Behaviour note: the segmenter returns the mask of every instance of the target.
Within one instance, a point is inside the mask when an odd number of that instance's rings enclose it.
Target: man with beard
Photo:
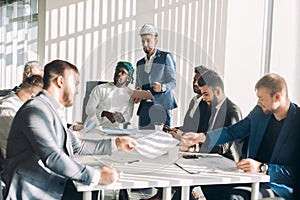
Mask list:
[[[209,105],[206,120],[202,123],[201,132],[212,130],[235,124],[237,122],[242,119],[241,109],[235,104],[225,95],[224,90],[224,84],[222,79],[216,72],[211,70],[208,70],[202,74],[198,81],[198,84],[201,90],[203,100]],[[210,147],[206,144],[200,144],[199,152],[204,153],[217,153],[237,162],[242,158],[243,140],[237,140],[235,141],[231,141],[223,144],[217,145]],[[197,192],[199,196],[202,196],[200,188],[197,187],[193,189],[193,195],[197,194]],[[175,193],[174,199],[180,199],[180,192],[177,192],[178,194]],[[185,145],[181,146],[181,150],[186,150],[191,149],[184,146]],[[184,134],[192,134],[191,132]]]
[[[144,51],[146,56],[137,62],[136,89],[150,90],[154,97],[153,101],[143,100],[137,98],[133,99],[135,103],[140,103],[137,113],[139,117],[139,128],[144,129],[154,129],[154,124],[158,122],[170,126],[171,124],[171,110],[177,107],[177,104],[173,92],[176,85],[176,64],[171,53],[169,52],[162,51],[156,48],[158,41],[158,33],[155,27],[151,24],[144,24],[139,33]]]
[[[216,129],[220,128],[234,124],[242,119],[241,109],[227,97],[224,92],[224,84],[222,79],[216,72],[212,71],[208,71],[199,79],[199,83],[203,99],[210,107],[210,115],[206,130],[202,130],[202,132]],[[224,156],[237,162],[242,158],[242,151],[243,143],[240,139],[236,141],[226,143],[212,147],[208,147],[206,144],[202,144],[200,148],[200,152],[213,153],[218,153]]]
[[[91,92],[88,102],[86,106],[86,114],[88,115],[87,120],[91,119],[92,117],[96,116],[101,126],[105,128],[127,128],[123,126],[130,122],[131,118],[132,118],[134,105],[130,95],[132,91],[128,86],[129,83],[133,83],[133,76],[134,70],[132,64],[128,62],[118,62],[115,68],[114,78],[114,82],[107,83],[96,86]]]
[[[3,180],[7,186],[6,199],[41,199],[54,200],[61,199],[65,188],[66,183],[71,183],[75,181],[85,185],[109,184],[118,180],[118,172],[110,167],[103,166],[99,169],[76,162],[73,158],[73,154],[110,154],[114,151],[119,149],[124,150],[132,150],[136,144],[135,140],[129,137],[121,137],[109,139],[97,140],[80,140],[68,129],[64,115],[66,107],[72,106],[74,101],[74,96],[78,93],[79,77],[79,72],[76,66],[68,62],[60,60],[55,60],[45,65],[44,82],[44,90],[40,92],[37,96],[27,101],[18,111],[13,121],[8,138],[7,149],[7,157],[4,162]]]
[[[203,99],[200,86],[199,86],[198,82],[202,75],[206,73],[209,69],[201,65],[194,68],[194,76],[192,84],[193,90],[196,95],[192,98],[190,102],[189,107],[185,115],[183,125],[179,127],[169,129],[169,127],[165,127],[165,131],[166,130],[176,138],[179,139],[183,133],[184,132],[199,132],[206,131],[207,129],[208,124],[208,120],[210,116],[210,110],[208,109],[208,105]]]
[[[282,77],[274,73],[270,73],[264,75],[255,85],[256,94],[258,98],[257,104],[247,117],[233,125],[219,129],[213,130],[206,133],[186,133],[181,140],[184,145],[189,146],[199,143],[207,143],[209,147],[240,139],[249,137],[247,158],[242,159],[237,163],[237,167],[247,173],[263,173],[270,176],[270,182],[260,184],[260,191],[259,198],[280,196],[287,200],[293,199],[293,190],[295,189],[297,181],[296,177],[298,160],[295,159],[298,151],[300,126],[299,123],[299,116],[300,110],[298,106],[290,101],[288,95],[288,90],[286,82]],[[239,199],[250,200],[251,184],[233,184],[228,185],[202,186],[205,197],[210,200],[214,200],[225,199],[223,200]]]

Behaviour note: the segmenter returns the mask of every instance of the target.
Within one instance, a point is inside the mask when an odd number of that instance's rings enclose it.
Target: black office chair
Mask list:
[[[12,89],[2,89],[4,90],[0,90],[0,99],[9,94],[12,92]]]
[[[86,122],[85,121],[87,117],[86,112],[86,106],[89,99],[89,96],[91,92],[94,88],[95,86],[109,82],[107,81],[87,81],[86,84],[86,88],[85,95],[83,100],[82,115],[82,122]]]

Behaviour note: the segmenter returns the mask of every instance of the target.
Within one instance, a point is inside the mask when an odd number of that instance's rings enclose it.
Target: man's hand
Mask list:
[[[189,133],[185,133],[181,138],[181,145],[180,150],[184,151],[190,147],[196,144],[200,143],[204,143],[206,139],[206,137],[204,133],[200,133],[188,132]]]
[[[136,104],[141,102],[141,99],[137,97],[133,98],[132,97],[132,101]]]
[[[246,158],[248,159],[243,159],[238,162],[237,164],[237,168],[238,168],[244,171],[245,172],[257,173],[260,172],[260,167],[262,164],[261,162],[254,160],[250,158]]]
[[[171,128],[167,133],[171,134],[173,137],[174,138],[178,140],[181,140],[181,138],[183,134],[184,133],[180,130],[175,128]]]
[[[105,117],[110,121],[112,122],[110,123],[115,123],[115,121],[116,121],[114,117],[114,113],[112,113],[108,111],[103,111],[101,115],[101,117]]]
[[[117,112],[116,111],[113,115],[115,120],[116,121],[120,123],[126,122],[125,121],[125,120],[122,114],[123,113]]]
[[[83,129],[84,129],[84,123],[80,122],[75,122],[75,123],[71,125],[73,126],[71,126],[73,131],[79,131]]]
[[[118,180],[119,178],[119,173],[114,169],[110,167],[103,167],[100,169],[101,177],[101,178],[98,183],[101,185],[105,185],[110,184]]]
[[[137,144],[136,140],[133,138],[126,136],[122,136],[124,137],[120,137],[116,138],[116,145],[118,149],[126,151],[132,151],[135,147]]]
[[[155,83],[152,83],[153,90],[156,92],[162,92],[162,87],[161,83],[157,82],[153,82]]]

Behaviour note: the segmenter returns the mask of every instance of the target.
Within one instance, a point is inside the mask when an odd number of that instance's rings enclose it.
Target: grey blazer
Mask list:
[[[85,184],[90,184],[96,169],[92,167],[83,165],[76,162],[71,158],[73,154],[111,154],[111,140],[89,141],[79,140],[76,136],[63,126],[63,122],[57,112],[57,108],[60,106],[57,101],[50,96],[47,92],[43,91],[34,98],[26,102],[17,113],[14,119],[9,135],[7,147],[7,158],[4,163],[4,180],[7,185],[7,189],[6,193],[7,199],[60,199],[63,193],[65,184],[68,179],[72,180]]]

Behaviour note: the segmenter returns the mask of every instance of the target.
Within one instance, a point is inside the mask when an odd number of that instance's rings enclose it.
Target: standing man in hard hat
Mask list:
[[[171,110],[177,107],[177,104],[173,92],[176,85],[176,64],[171,53],[159,50],[155,47],[158,43],[158,33],[156,28],[151,24],[148,23],[143,25],[139,33],[144,51],[146,56],[137,62],[136,85],[136,89],[150,90],[154,98],[152,101],[135,98],[134,103],[140,103],[137,113],[139,117],[139,128],[144,129],[154,129],[154,123],[163,123],[169,126],[171,125]]]

